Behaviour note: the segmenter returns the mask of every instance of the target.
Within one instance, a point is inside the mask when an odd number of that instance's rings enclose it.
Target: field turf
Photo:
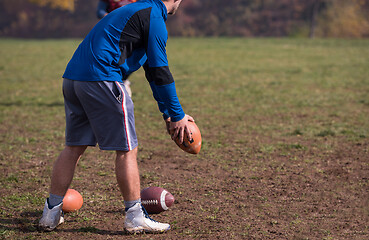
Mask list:
[[[164,235],[129,236],[123,233],[123,204],[114,176],[114,152],[105,152],[90,147],[79,163],[71,186],[84,196],[84,204],[80,211],[64,215],[67,222],[51,233],[38,232],[37,225],[48,191],[52,165],[64,145],[64,108],[61,87],[63,70],[81,40],[28,40],[0,39],[0,239],[7,239],[369,239],[369,40],[298,39],[196,38],[170,38],[167,46],[170,68],[176,81],[177,92],[185,112],[194,117],[202,133],[203,145],[199,155],[187,155],[170,140],[142,70],[131,76],[139,145],[139,163],[142,188],[149,186],[161,186],[173,194],[177,200],[171,209],[152,217],[156,220],[171,223],[172,230]]]

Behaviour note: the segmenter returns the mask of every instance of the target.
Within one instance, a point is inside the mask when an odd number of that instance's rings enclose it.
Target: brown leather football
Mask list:
[[[193,122],[189,121],[189,126],[192,138],[190,141],[185,133],[184,141],[180,144],[178,141],[178,139],[175,139],[176,144],[183,150],[186,152],[193,154],[198,154],[200,151],[202,142],[201,133],[195,122]]]
[[[162,212],[168,210],[168,208],[172,206],[174,202],[174,198],[172,194],[166,190],[160,187],[156,187],[153,186],[146,188],[141,191],[141,201],[142,205],[146,210],[149,214],[154,214]]]

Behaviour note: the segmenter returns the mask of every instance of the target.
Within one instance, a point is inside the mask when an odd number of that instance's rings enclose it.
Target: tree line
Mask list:
[[[168,30],[172,36],[217,36],[276,37],[328,37],[351,38],[364,38],[369,37],[369,0],[240,0],[184,0],[180,9],[175,16],[169,18],[167,22]],[[0,37],[47,38],[84,37],[88,32],[98,21],[95,14],[98,0],[0,0]]]

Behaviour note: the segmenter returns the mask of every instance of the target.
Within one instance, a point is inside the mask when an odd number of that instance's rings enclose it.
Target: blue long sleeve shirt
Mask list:
[[[185,115],[177,96],[174,80],[169,69],[166,51],[166,44],[168,35],[165,23],[167,16],[167,10],[164,4],[161,0],[143,0],[135,3],[129,4],[110,13],[98,22],[78,47],[72,58],[69,62],[63,75],[64,78],[81,81],[116,81],[120,82],[134,72],[144,65],[145,73],[146,77],[150,84],[155,99],[158,103],[159,109],[163,114],[164,119],[170,117],[172,121],[180,121]]]

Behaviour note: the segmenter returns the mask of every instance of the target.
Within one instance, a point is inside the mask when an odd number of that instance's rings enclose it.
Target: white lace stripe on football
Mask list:
[[[164,210],[168,210],[168,206],[167,208],[165,201],[165,197],[168,192],[165,190],[163,190],[161,194],[160,201],[161,205],[163,209]]]

